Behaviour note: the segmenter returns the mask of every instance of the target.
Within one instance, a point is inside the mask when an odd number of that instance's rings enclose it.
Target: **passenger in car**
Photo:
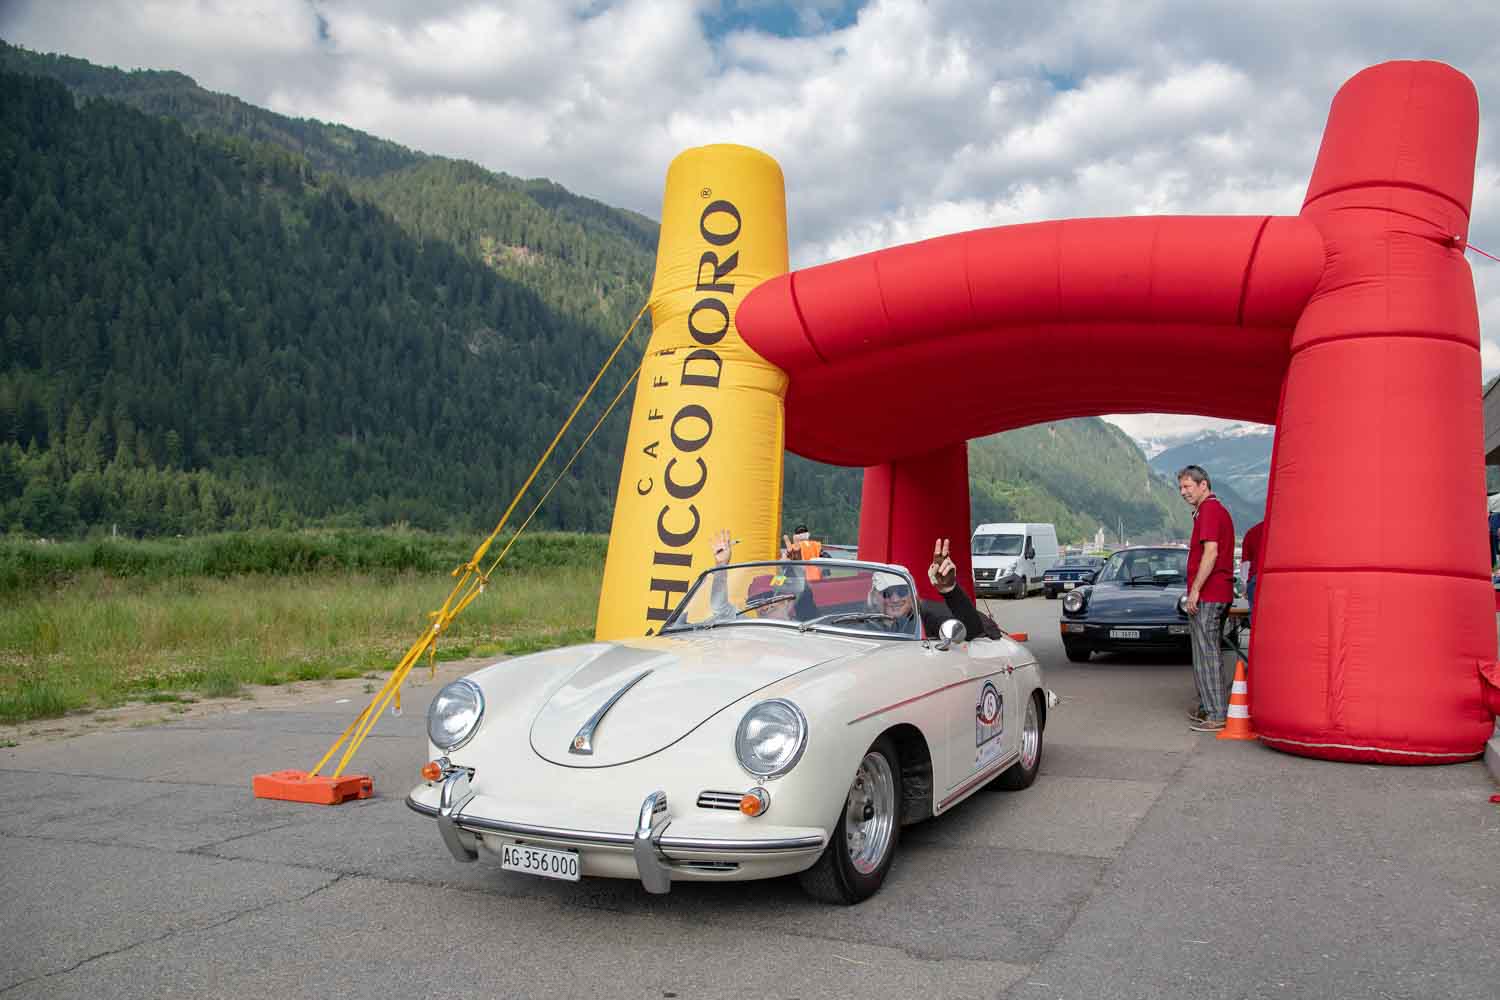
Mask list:
[[[771,597],[783,595],[788,599],[769,603],[755,612],[757,617],[783,620],[808,621],[821,614],[799,566],[787,566],[785,574],[772,574],[764,588],[751,591],[747,596],[747,603],[755,603]],[[734,543],[730,529],[722,529],[712,536],[712,552],[715,566],[725,566],[730,562]],[[727,595],[723,593],[723,578],[718,574],[713,581],[712,601],[715,605],[727,604]]]

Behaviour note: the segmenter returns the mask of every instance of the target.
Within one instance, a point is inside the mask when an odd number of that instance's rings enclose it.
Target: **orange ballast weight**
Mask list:
[[[268,773],[253,775],[252,790],[254,797],[314,804],[334,805],[350,799],[364,799],[373,796],[373,780],[367,775],[345,775],[337,777],[310,774],[300,770],[283,770]]]

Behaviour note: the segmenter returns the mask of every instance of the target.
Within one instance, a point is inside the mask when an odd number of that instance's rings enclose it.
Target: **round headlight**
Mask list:
[[[1184,616],[1188,616],[1187,605],[1187,594],[1185,593],[1179,597],[1177,604],[1177,609],[1178,613]]]
[[[1064,610],[1070,613],[1077,613],[1083,609],[1085,602],[1085,596],[1083,591],[1075,590],[1067,593],[1063,598],[1062,603]]]
[[[806,718],[796,705],[783,699],[772,699],[753,706],[743,718],[736,733],[735,748],[740,764],[753,775],[763,778],[774,778],[786,773],[796,765],[806,745],[808,730]]]
[[[429,708],[427,718],[428,735],[431,742],[444,751],[451,751],[464,745],[476,732],[484,710],[484,700],[480,689],[472,680],[460,679],[444,686],[434,698]]]

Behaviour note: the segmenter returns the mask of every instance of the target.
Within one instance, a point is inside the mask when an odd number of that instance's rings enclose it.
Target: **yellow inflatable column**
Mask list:
[[[734,531],[736,560],[775,556],[781,510],[786,374],[754,353],[741,338],[733,322],[739,304],[755,286],[788,270],[784,180],[777,162],[757,150],[737,145],[713,145],[686,150],[675,158],[668,170],[651,307],[653,331],[637,387],[614,513],[596,628],[599,640],[653,634],[712,557],[710,535],[723,527]]]

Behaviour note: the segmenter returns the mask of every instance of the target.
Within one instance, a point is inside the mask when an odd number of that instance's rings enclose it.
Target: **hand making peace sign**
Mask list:
[[[933,558],[928,570],[929,580],[940,593],[949,593],[957,584],[957,568],[950,556],[950,544],[948,538],[940,538],[935,541]]]

